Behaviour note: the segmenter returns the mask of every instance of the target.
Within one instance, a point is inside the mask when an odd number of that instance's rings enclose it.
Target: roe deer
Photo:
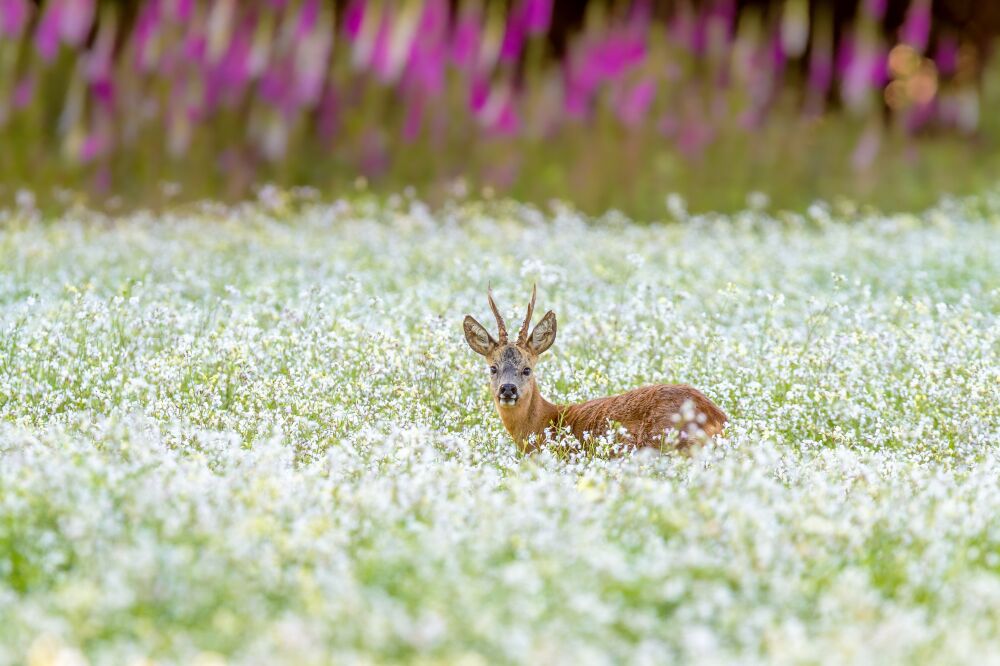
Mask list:
[[[544,438],[547,428],[568,427],[576,438],[583,442],[585,432],[597,437],[606,433],[613,422],[627,429],[629,445],[637,447],[660,447],[668,442],[668,433],[676,433],[679,443],[689,443],[699,428],[708,438],[721,432],[727,420],[726,414],[701,392],[691,386],[661,384],[642,387],[619,395],[601,398],[574,405],[554,405],[541,396],[536,383],[534,369],[539,356],[553,344],[556,336],[556,315],[549,310],[528,335],[537,291],[533,286],[530,304],[516,341],[510,344],[504,321],[489,289],[487,298],[498,325],[499,341],[471,316],[466,316],[463,323],[465,337],[472,350],[484,356],[489,364],[491,375],[490,385],[495,405],[505,428],[522,451],[527,452],[537,448]],[[694,421],[682,419],[686,404],[694,408]]]

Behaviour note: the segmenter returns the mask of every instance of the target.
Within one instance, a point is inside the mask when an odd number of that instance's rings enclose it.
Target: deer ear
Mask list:
[[[555,342],[557,326],[555,313],[551,310],[546,313],[542,319],[534,328],[528,340],[528,347],[535,355],[539,355],[548,349]]]
[[[485,356],[492,352],[498,343],[482,325],[472,317],[467,315],[464,320],[463,327],[466,340],[472,350],[481,355]]]

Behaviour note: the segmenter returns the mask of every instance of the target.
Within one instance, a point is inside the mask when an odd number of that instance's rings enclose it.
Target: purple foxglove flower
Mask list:
[[[90,88],[93,96],[96,101],[106,107],[111,107],[114,103],[116,87],[113,81],[109,78],[104,78],[91,84]]]
[[[919,53],[923,53],[927,46],[931,24],[931,8],[929,0],[914,0],[908,11],[904,22],[900,30],[900,41],[911,46]]]
[[[570,118],[579,120],[586,116],[589,108],[590,95],[583,87],[578,84],[573,75],[572,67],[568,57],[563,65],[563,74],[562,78],[563,92],[563,107],[565,115]]]
[[[11,96],[11,103],[12,109],[17,110],[27,107],[30,103],[35,91],[35,77],[32,73],[23,77],[15,86]]]
[[[353,0],[348,5],[345,11],[344,18],[344,30],[349,39],[353,41],[358,38],[361,32],[365,16],[366,6],[366,0]]]
[[[532,35],[543,34],[549,29],[551,23],[552,13],[552,0],[525,0],[524,5],[524,27],[527,33]]]
[[[415,86],[436,92],[440,91],[444,83],[444,70],[448,53],[447,31],[448,27],[448,9],[447,0],[426,0],[417,26],[416,37],[412,43],[404,74],[404,86],[410,87]]]
[[[385,172],[391,163],[386,139],[382,131],[372,128],[364,131],[361,140],[361,151],[360,168],[363,174],[370,177],[377,177]]]
[[[876,46],[872,54],[870,74],[870,85],[874,88],[882,88],[889,82],[888,52],[886,48],[882,46]]]
[[[526,20],[522,12],[515,8],[515,10],[510,12],[507,21],[499,56],[502,62],[513,62],[518,59],[523,49],[526,36]]]
[[[668,33],[668,39],[672,42],[680,45],[689,50],[692,48],[692,40],[691,36],[695,30],[695,20],[689,6],[685,4],[672,15],[669,20],[667,29]]]
[[[383,16],[374,40],[368,65],[372,71],[384,81],[388,81],[392,74],[392,64],[390,56],[392,32],[390,15],[386,12]]]
[[[699,158],[714,138],[714,130],[706,123],[697,119],[691,119],[682,124],[675,141],[678,150],[685,156],[689,158]]]
[[[51,61],[56,55],[59,48],[62,4],[55,0],[47,5],[36,29],[34,41],[36,49],[44,61]]]
[[[86,163],[90,162],[104,152],[105,141],[103,136],[97,132],[92,132],[86,136],[80,148],[79,159],[81,163]]]
[[[832,57],[827,48],[823,48],[815,43],[810,58],[808,81],[808,86],[811,90],[825,95],[829,90],[833,79],[834,67]]]
[[[669,113],[665,113],[659,120],[657,124],[659,132],[664,136],[669,138],[676,135],[681,124],[675,114]]]
[[[432,35],[434,39],[439,40],[444,39],[449,23],[449,12],[447,0],[425,0],[423,10],[421,17],[421,23],[419,32],[422,38],[426,35]]]
[[[697,56],[704,55],[707,49],[708,43],[708,36],[707,31],[709,19],[709,14],[700,11],[694,18],[692,29],[688,36],[688,42],[691,52]]]
[[[880,150],[881,142],[881,133],[880,126],[876,123],[872,123],[864,132],[858,142],[852,154],[851,162],[854,169],[858,171],[863,171],[871,167]]]
[[[629,127],[634,127],[640,123],[654,100],[656,93],[656,85],[653,80],[647,79],[637,83],[622,95],[618,110],[618,115],[623,124]]]
[[[240,89],[247,84],[250,78],[250,65],[253,35],[256,27],[253,18],[247,18],[241,22],[230,38],[227,49],[215,67],[211,68],[213,87],[221,87],[231,91]]]
[[[954,38],[947,36],[943,36],[939,39],[935,57],[935,61],[940,74],[943,76],[948,76],[955,73],[957,69],[958,51],[958,45]]]
[[[476,75],[470,83],[469,102],[469,108],[473,113],[478,115],[484,108],[490,96],[490,87],[488,79],[484,76]]]
[[[165,15],[170,18],[179,23],[185,23],[190,20],[193,14],[194,4],[195,0],[168,0],[165,5]]]
[[[95,10],[95,0],[62,0],[62,10],[60,14],[60,34],[63,40],[73,46],[79,46],[87,36],[93,22]]]
[[[340,102],[340,98],[338,92],[332,83],[326,85],[318,108],[318,131],[321,138],[327,143],[335,135],[339,118]]]
[[[299,14],[299,18],[296,30],[296,38],[301,39],[312,33],[317,24],[320,9],[319,0],[305,0]]]
[[[454,31],[451,43],[451,59],[458,67],[466,69],[474,66],[479,52],[482,38],[482,29],[479,17],[473,14],[463,14],[459,18]]]
[[[911,134],[915,134],[932,122],[937,112],[937,105],[933,100],[923,104],[918,103],[913,105],[906,110],[903,120],[903,126],[907,133]]]
[[[735,25],[737,17],[737,4],[735,0],[717,0],[712,7],[712,13],[726,25],[728,29],[727,38],[731,38]]]
[[[414,96],[406,100],[406,109],[402,135],[404,140],[409,143],[415,141],[419,135],[422,123],[424,103],[421,97]]]
[[[847,32],[842,37],[840,41],[839,47],[836,51],[835,69],[838,76],[842,78],[855,58],[856,46],[854,37],[851,32]]]
[[[182,58],[192,63],[200,63],[204,62],[207,48],[207,39],[204,34],[196,31],[191,31],[184,39],[180,51]]]
[[[113,101],[115,87],[113,81],[112,62],[115,38],[115,21],[105,21],[100,24],[95,42],[85,57],[85,78],[90,84],[91,91],[97,101],[106,106],[110,106]]]
[[[784,68],[786,61],[786,56],[780,31],[772,37],[770,41],[770,61],[771,71],[775,73],[781,72]]]
[[[0,0],[0,36],[6,36],[14,38],[19,38],[27,23],[29,8],[29,0]]]
[[[841,93],[846,106],[850,109],[856,111],[862,110],[868,100],[873,80],[874,62],[875,58],[868,45],[863,45],[856,53],[848,65],[841,82]]]
[[[106,195],[110,193],[112,185],[112,173],[109,165],[103,164],[94,172],[91,188],[100,195]]]
[[[484,175],[484,180],[492,186],[501,190],[506,190],[513,186],[517,179],[520,167],[518,163],[517,159],[509,159],[506,162],[489,166]]]
[[[291,78],[288,63],[283,61],[271,62],[262,75],[257,85],[257,93],[261,99],[276,108],[280,108],[289,95]]]
[[[296,101],[303,106],[312,107],[319,101],[328,67],[328,61],[331,47],[330,36],[330,31],[318,29],[299,41],[295,57],[295,93]]]
[[[869,16],[876,21],[881,21],[884,19],[888,5],[888,0],[865,0],[864,5],[864,10],[867,14]]]
[[[512,136],[518,133],[521,126],[520,118],[515,105],[513,95],[509,95],[491,129],[499,136]]]
[[[136,57],[136,65],[142,72],[148,72],[154,67],[156,55],[156,37],[161,24],[160,4],[158,0],[149,0],[141,8],[132,32],[132,36]]]
[[[448,58],[449,43],[447,38],[448,12],[446,0],[427,0],[417,31],[417,37],[413,41],[403,77],[403,88],[418,88],[432,94],[438,94],[443,90],[445,81],[445,68]]]

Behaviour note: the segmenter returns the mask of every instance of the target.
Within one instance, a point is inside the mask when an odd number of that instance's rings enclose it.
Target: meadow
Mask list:
[[[408,196],[320,201],[310,193],[265,189],[257,202],[242,205],[194,204],[165,212],[110,215],[72,206],[58,215],[40,215],[26,194],[0,215],[0,664],[490,663],[988,663],[1000,648],[1000,191],[944,201],[918,214],[887,215],[848,204],[814,204],[796,214],[750,209],[728,215],[689,215],[679,197],[668,198],[661,223],[635,224],[619,213],[589,218],[562,203],[542,208],[505,201],[455,200],[435,211]],[[490,323],[485,293],[489,281],[508,320],[519,321],[533,282],[539,283],[538,314],[553,308],[559,316],[558,339],[537,370],[547,397],[565,403],[663,381],[697,385],[730,415],[725,437],[689,455],[642,452],[620,456],[573,452],[573,441],[521,457],[501,426],[487,391],[487,367],[463,342],[461,319],[467,313]]]

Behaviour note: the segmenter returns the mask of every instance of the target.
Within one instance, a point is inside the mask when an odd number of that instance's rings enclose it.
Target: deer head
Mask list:
[[[488,288],[488,302],[498,325],[498,339],[494,338],[485,327],[468,314],[463,323],[465,337],[470,347],[477,353],[484,356],[489,365],[491,392],[499,408],[504,409],[514,408],[520,403],[529,403],[537,389],[534,374],[534,368],[539,356],[553,344],[556,336],[556,317],[553,311],[548,311],[537,325],[528,333],[535,303],[536,291],[534,285],[526,316],[514,343],[509,341],[505,323],[493,298],[492,290]]]

